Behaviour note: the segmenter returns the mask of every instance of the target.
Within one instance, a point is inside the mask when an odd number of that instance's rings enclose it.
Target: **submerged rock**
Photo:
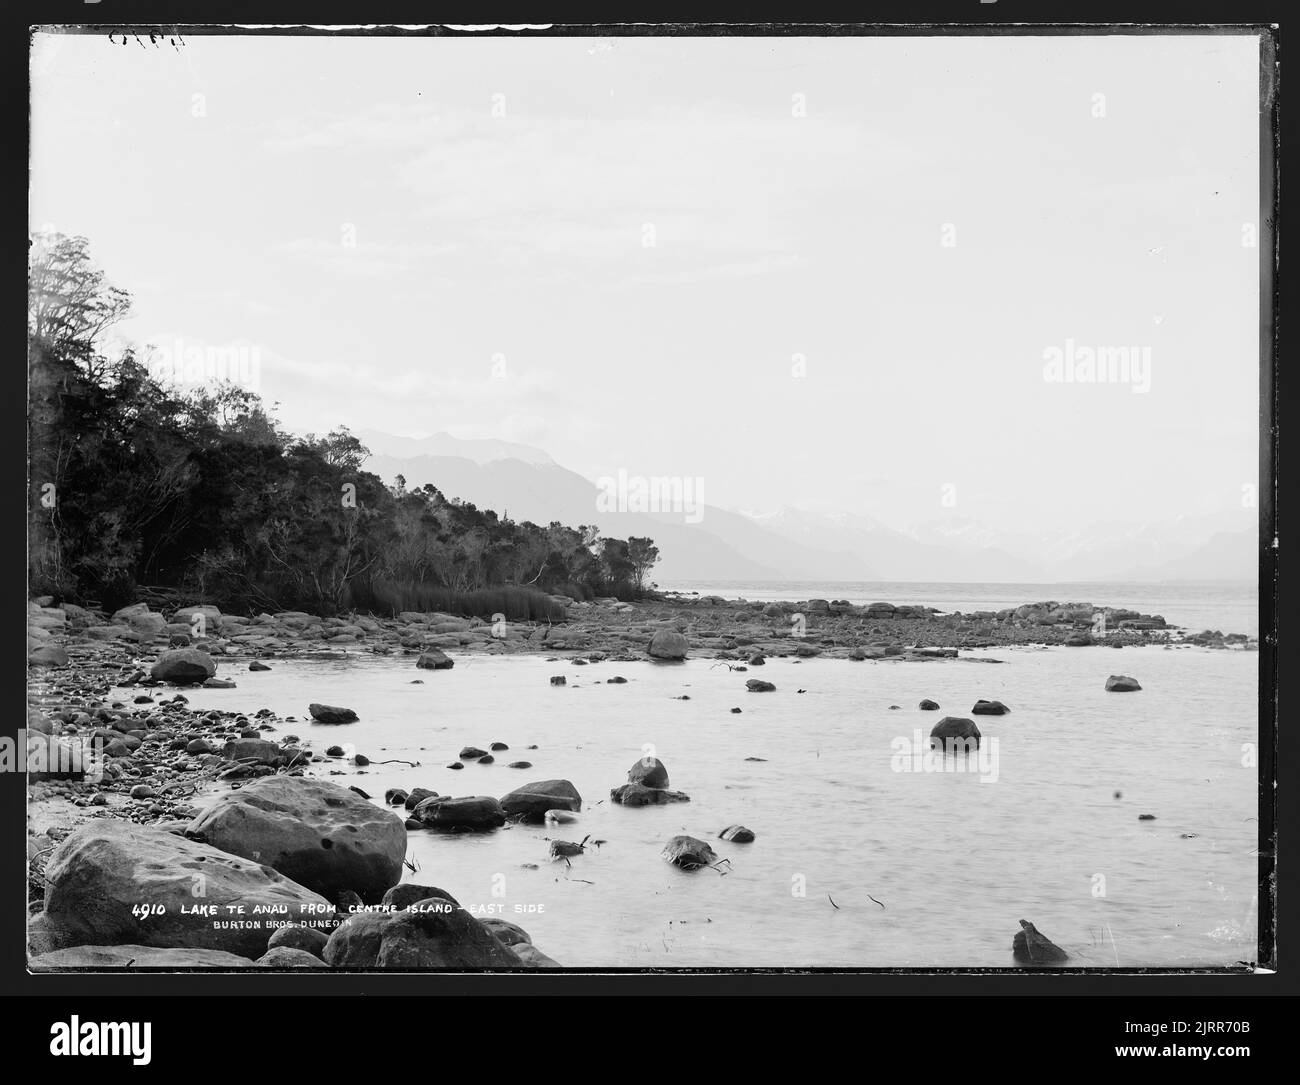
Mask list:
[[[517,817],[526,822],[538,823],[542,822],[548,810],[580,811],[582,800],[576,788],[569,780],[554,779],[530,783],[515,789],[500,799],[502,812],[508,817]]]
[[[956,717],[944,717],[932,729],[930,735],[931,747],[936,748],[954,743],[973,743],[975,749],[979,747],[981,733],[973,720]]]
[[[413,816],[428,828],[456,831],[478,831],[496,828],[505,824],[505,815],[500,803],[495,797],[485,796],[427,799],[414,809]]]
[[[313,719],[322,724],[343,724],[356,722],[359,718],[355,711],[348,708],[313,703],[308,706],[309,712]]]
[[[751,692],[771,692],[776,690],[776,686],[772,683],[768,681],[757,679],[750,679],[746,681],[746,689]]]
[[[610,797],[615,804],[630,806],[660,805],[675,802],[685,802],[690,801],[688,796],[683,793],[659,788],[650,788],[638,783],[627,783],[611,790]]]
[[[978,715],[990,715],[999,716],[1009,713],[1009,708],[1004,704],[997,700],[989,700],[979,699],[972,708],[972,713]]]
[[[1022,919],[1020,923],[1022,930],[1015,934],[1013,940],[1013,956],[1015,960],[1025,963],[1056,963],[1068,960],[1068,954],[1038,932],[1033,924]]]
[[[451,669],[454,665],[454,661],[438,648],[430,648],[421,653],[416,662],[417,669]]]
[[[719,837],[724,840],[731,842],[742,843],[748,843],[753,842],[756,838],[753,831],[741,825],[730,825],[719,833]]]
[[[667,861],[687,870],[694,870],[704,866],[710,866],[718,862],[718,856],[707,843],[687,835],[679,835],[670,839],[661,854]]]
[[[940,705],[936,702],[927,698],[919,702],[918,709],[925,711],[934,711],[940,709]]]
[[[1124,692],[1140,691],[1142,688],[1136,679],[1128,676],[1118,675],[1110,675],[1106,681],[1105,686],[1106,691]]]
[[[218,666],[207,653],[194,648],[183,648],[164,652],[152,666],[150,674],[153,679],[178,684],[194,684],[201,683],[214,676]]]

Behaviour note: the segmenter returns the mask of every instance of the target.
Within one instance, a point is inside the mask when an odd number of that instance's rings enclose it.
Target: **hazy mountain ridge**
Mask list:
[[[1076,580],[1252,579],[1256,568],[1254,527],[1235,530],[1232,514],[1182,517],[1158,524],[1109,523],[1045,532],[1001,531],[974,519],[951,517],[896,530],[871,517],[839,510],[819,511],[786,508],[774,513],[733,512],[705,504],[692,524],[682,512],[608,512],[597,506],[598,486],[532,446],[483,439],[465,440],[443,433],[419,440],[366,431],[356,434],[374,453],[364,466],[390,484],[399,473],[412,488],[433,482],[448,498],[459,498],[517,521],[595,525],[610,536],[646,535],[656,540],[662,555],[653,575],[663,580],[768,579],[868,581],[1036,582]]]

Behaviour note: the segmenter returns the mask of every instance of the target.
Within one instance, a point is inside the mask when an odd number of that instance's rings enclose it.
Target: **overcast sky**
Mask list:
[[[469,40],[189,36],[181,46],[38,34],[33,54],[32,223],[86,236],[112,281],[134,293],[137,316],[122,330],[136,341],[257,347],[261,390],[291,430],[322,432],[340,424],[415,436],[441,431],[529,443],[590,478],[615,473],[704,477],[709,503],[758,510],[822,503],[900,523],[957,513],[1010,529],[1239,509],[1243,485],[1256,479],[1258,431],[1258,252],[1242,240],[1259,223],[1258,40],[1247,37]],[[1047,381],[1045,357],[1077,348],[1150,348],[1150,370],[1123,383]]]

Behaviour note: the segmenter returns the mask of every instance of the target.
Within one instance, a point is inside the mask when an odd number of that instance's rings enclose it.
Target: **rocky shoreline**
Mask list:
[[[629,603],[565,601],[571,620],[562,624],[487,621],[436,613],[322,618],[298,612],[238,618],[200,604],[161,614],[141,602],[108,615],[40,598],[29,603],[28,777],[29,955],[32,970],[143,968],[517,969],[559,967],[514,923],[473,917],[439,887],[401,883],[408,830],[477,831],[517,817],[562,824],[583,802],[568,780],[532,782],[499,799],[396,792],[377,800],[314,775],[340,762],[341,747],[315,752],[292,731],[303,721],[281,719],[265,708],[248,713],[190,710],[184,688],[237,684],[237,671],[273,668],[275,659],[410,655],[414,669],[454,667],[457,653],[532,654],[567,662],[714,659],[741,671],[759,667],[767,656],[821,657],[892,664],[959,657],[962,650],[1016,645],[1204,647],[1253,651],[1258,643],[1244,635],[1174,630],[1159,616],[1082,604],[1041,603],[995,613],[943,614],[927,608],[825,601],[757,604],[703,597]],[[637,763],[610,798],[628,805],[687,800],[669,788],[663,765]],[[664,858],[690,870],[717,860],[707,843],[679,836],[665,847]],[[349,709],[312,704],[318,722],[347,722]],[[491,758],[490,751],[466,749],[462,758]]]

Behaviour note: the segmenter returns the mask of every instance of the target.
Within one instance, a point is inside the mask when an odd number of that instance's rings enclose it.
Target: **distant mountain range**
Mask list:
[[[414,488],[431,482],[449,498],[459,498],[517,521],[595,525],[611,537],[652,536],[662,553],[652,577],[660,581],[759,580],[1016,582],[1096,580],[1252,580],[1257,571],[1255,528],[1243,529],[1226,515],[1182,518],[1162,525],[1102,524],[1067,532],[998,532],[973,520],[944,519],[897,531],[867,516],[843,512],[814,512],[787,508],[772,514],[740,513],[706,505],[684,512],[604,511],[596,483],[562,466],[540,449],[504,441],[459,439],[444,433],[417,440],[366,430],[356,434],[373,454],[364,466],[390,484],[399,474]]]

